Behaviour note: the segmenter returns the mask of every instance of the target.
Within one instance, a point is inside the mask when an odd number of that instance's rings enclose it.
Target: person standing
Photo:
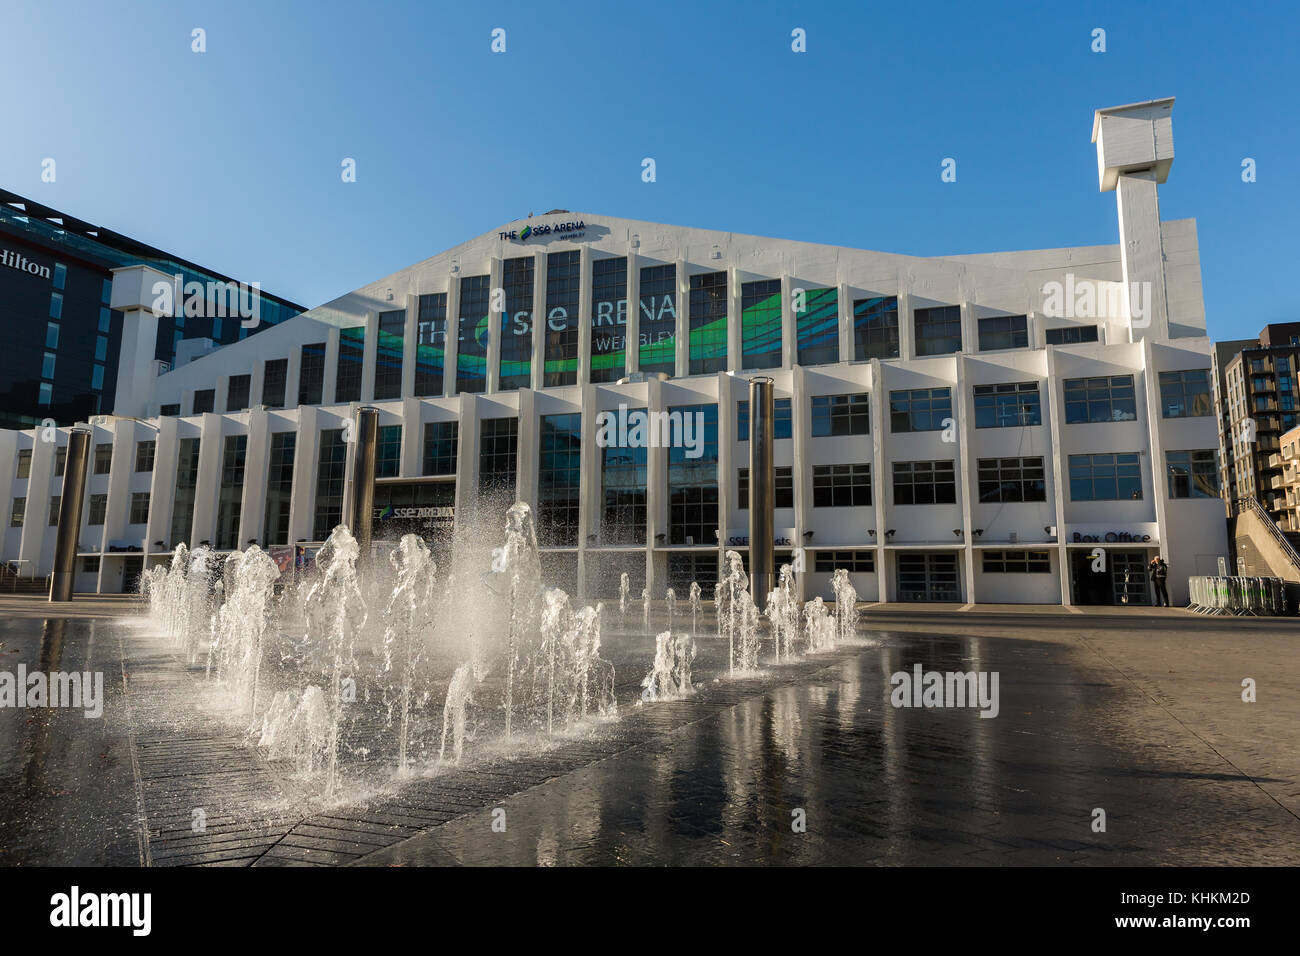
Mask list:
[[[1171,607],[1167,589],[1168,566],[1162,556],[1158,555],[1149,563],[1149,571],[1155,596],[1156,606]]]

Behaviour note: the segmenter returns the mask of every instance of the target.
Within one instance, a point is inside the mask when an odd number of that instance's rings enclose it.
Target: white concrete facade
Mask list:
[[[1075,553],[1106,549],[1169,559],[1171,597],[1185,602],[1188,575],[1212,573],[1227,545],[1221,499],[1171,497],[1166,453],[1219,448],[1216,417],[1165,417],[1159,374],[1210,368],[1194,220],[1160,223],[1156,193],[1172,162],[1171,99],[1099,111],[1094,126],[1102,190],[1116,192],[1121,245],[921,258],[573,213],[548,215],[503,226],[265,331],[154,378],[147,349],[123,349],[116,406],[119,416],[92,422],[96,443],[115,447],[110,472],[89,475],[85,494],[107,496],[104,524],[84,526],[82,590],[121,590],[127,560],[150,564],[169,556],[178,448],[185,437],[202,439],[190,543],[215,539],[225,435],[247,435],[237,541],[282,545],[312,539],[320,430],[347,427],[361,404],[379,409],[381,425],[403,425],[399,477],[420,479],[424,423],[459,421],[459,446],[454,479],[456,521],[466,520],[478,485],[480,421],[518,416],[517,495],[537,506],[540,417],[564,413],[582,414],[581,501],[576,542],[553,551],[572,556],[581,597],[608,594],[608,583],[594,584],[601,566],[630,555],[644,557],[647,588],[661,597],[674,554],[717,556],[748,534],[748,512],[739,507],[737,470],[748,466],[748,444],[737,439],[736,402],[746,398],[749,374],[771,374],[778,398],[791,400],[791,437],[776,442],[776,466],[792,468],[793,507],[777,509],[776,528],[805,550],[802,593],[829,595],[829,572],[816,568],[818,551],[853,551],[873,568],[853,573],[864,601],[909,598],[900,570],[926,555],[952,556],[958,603],[1073,603]],[[692,404],[718,405],[717,543],[669,544],[668,452],[648,449],[645,545],[603,545],[602,458],[595,441],[597,413],[622,405],[659,411]],[[546,387],[544,318],[532,334],[531,388],[500,390],[503,322],[488,322],[485,391],[460,395],[455,371],[461,278],[484,275],[499,290],[505,259],[533,257],[533,316],[544,313],[549,252],[579,252],[578,349],[575,384]],[[675,376],[619,383],[592,383],[593,261],[626,257],[625,303],[637,303],[642,268],[675,265]],[[66,429],[48,433],[0,432],[0,462],[32,452],[25,478],[13,466],[0,473],[3,559],[22,561],[22,574],[49,573],[56,530],[46,521],[51,495],[61,494],[54,449],[67,443]],[[690,276],[720,271],[727,275],[726,370],[690,375]],[[754,280],[780,280],[781,366],[754,372],[743,370],[741,287]],[[1070,483],[1071,455],[1137,454],[1141,497],[1077,501]],[[814,365],[797,364],[798,289],[836,290],[839,362]],[[1134,414],[1124,420],[1070,423],[1064,406],[1068,380],[1131,376]],[[442,394],[417,396],[414,356],[420,336],[419,296],[446,292],[446,334]],[[263,532],[271,434],[296,434],[292,505],[287,540],[267,542]],[[981,501],[979,462],[1042,458],[1044,501]],[[855,300],[896,296],[898,356],[860,360],[855,349]],[[1038,399],[1037,424],[977,427],[976,388],[996,384],[1033,385]],[[940,504],[899,504],[894,463],[953,461],[954,501]],[[893,392],[948,388],[952,422],[942,430],[894,431],[890,411]],[[818,468],[845,464],[870,465],[870,506],[826,507],[813,502]],[[817,396],[868,395],[869,433],[815,438],[812,409]],[[405,311],[400,395],[375,400],[379,315]],[[126,341],[150,341],[149,275],[121,269],[112,302],[127,315]],[[920,355],[916,312],[936,306],[959,307],[961,352]],[[336,402],[341,330],[366,329],[359,401]],[[326,343],[321,402],[298,406],[303,344]],[[1023,316],[1024,345],[981,350],[981,319]],[[286,408],[266,408],[262,398],[266,363],[286,358]],[[617,324],[626,335],[625,372],[636,373],[642,309],[627,306]],[[1029,551],[1049,569],[1027,573],[991,569],[987,555]],[[226,411],[232,376],[251,375],[247,410]],[[1086,285],[1094,296],[1092,307],[1072,298],[1063,316],[1050,284],[1070,291]],[[501,234],[580,221],[582,233],[552,231],[522,240]],[[147,523],[130,524],[131,495],[150,492]],[[139,441],[156,442],[153,471],[134,471]],[[1096,340],[1058,344],[1061,329],[1096,329]],[[195,394],[213,390],[213,410],[195,414]],[[348,454],[344,501],[350,502],[353,460]],[[15,526],[16,499],[22,499],[26,517]]]

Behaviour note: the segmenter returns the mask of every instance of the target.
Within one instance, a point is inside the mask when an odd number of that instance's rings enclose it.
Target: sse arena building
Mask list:
[[[77,591],[122,591],[181,542],[231,551],[255,542],[281,556],[318,546],[338,522],[351,522],[357,467],[350,449],[363,408],[379,410],[372,514],[376,540],[414,529],[433,541],[516,498],[533,505],[549,580],[586,600],[615,596],[622,571],[657,598],[699,580],[709,594],[724,550],[747,551],[749,376],[774,378],[777,562],[800,560],[799,592],[829,596],[832,569],[847,567],[863,600],[1067,604],[1150,603],[1143,567],[1158,552],[1171,561],[1170,596],[1185,602],[1188,575],[1212,573],[1227,548],[1195,221],[1160,222],[1157,193],[1172,165],[1171,99],[1097,111],[1093,128],[1101,190],[1117,194],[1118,245],[923,258],[564,212],[511,223],[166,373],[155,374],[156,283],[169,278],[143,265],[115,270],[111,306],[125,317],[112,416],[94,416],[75,573]],[[28,577],[51,573],[69,429],[0,431],[1,557]]]

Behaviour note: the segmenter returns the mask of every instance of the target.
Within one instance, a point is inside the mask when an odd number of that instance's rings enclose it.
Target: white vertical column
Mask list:
[[[534,271],[534,287],[532,309],[532,351],[531,380],[533,389],[540,389],[544,386],[546,315],[547,257],[544,250],[537,250],[535,254]]]
[[[158,298],[153,291],[157,283],[170,290],[174,287],[174,278],[148,266],[136,265],[112,270],[110,307],[123,313],[123,328],[120,346],[113,408],[116,415],[138,417],[146,415],[153,398],[154,375],[153,366],[158,327],[158,316],[154,313]],[[176,302],[173,307],[179,308],[182,303]]]
[[[1061,392],[1057,387],[1056,350],[1048,347],[1045,352],[1046,362],[1046,376],[1039,386],[1047,391],[1045,407],[1050,438],[1049,447],[1058,451],[1050,457],[1050,468],[1048,472],[1049,492],[1052,496],[1057,534],[1056,550],[1057,554],[1061,604],[1068,606],[1072,604],[1071,581],[1071,571],[1065,521],[1065,503],[1068,486],[1064,474],[1064,461],[1061,424],[1063,420]]]
[[[1166,512],[1168,489],[1161,431],[1162,421],[1160,414],[1161,405],[1157,370],[1152,339],[1145,336],[1142,345],[1142,368],[1140,373],[1144,383],[1145,401],[1138,414],[1145,414],[1148,433],[1148,443],[1152,496],[1161,552],[1168,561],[1170,540]]]
[[[1169,326],[1164,269],[1164,253],[1159,214],[1156,174],[1152,172],[1120,173],[1116,191],[1119,222],[1121,262],[1124,287],[1130,302],[1130,341],[1150,336],[1165,342],[1169,337]],[[1139,319],[1136,314],[1144,309],[1147,315]]]
[[[254,361],[251,374],[248,404],[250,409],[264,404],[264,391],[267,360],[260,357]]]
[[[629,248],[627,255],[627,281],[626,285],[627,307],[627,324],[625,330],[625,374],[631,374],[639,369],[640,335],[640,318],[641,312],[639,303],[640,289],[640,257],[635,248]]]
[[[811,415],[806,372],[800,365],[793,368],[791,408],[792,421],[793,481],[795,532],[793,548],[805,548],[805,562],[811,562],[812,555],[807,552],[808,542],[803,538],[810,518],[812,479],[810,447],[811,443]],[[812,570],[806,563],[806,571],[795,575],[796,600],[805,600],[807,570]]]
[[[688,266],[685,260],[678,258],[675,265],[677,292],[677,327],[675,344],[676,376],[680,377],[688,375],[690,366],[689,355],[690,322],[689,318],[690,306],[689,277],[687,273]]]
[[[500,390],[500,363],[502,326],[505,313],[503,282],[503,260],[498,255],[490,258],[489,269],[489,283],[490,291],[488,329],[489,334],[485,373],[485,391],[491,394]]]
[[[782,368],[790,368],[797,365],[797,318],[794,311],[794,301],[796,282],[788,272],[783,272],[781,279]]]
[[[839,282],[837,292],[837,297],[839,313],[839,361],[843,363],[855,361],[854,333],[853,324],[853,302],[851,288],[847,283]]]
[[[405,298],[405,311],[406,315],[404,327],[400,395],[403,399],[409,398],[415,394],[415,375],[418,351],[418,295],[408,294]]]
[[[289,408],[295,407],[298,403],[301,380],[302,344],[294,344],[289,347],[287,358],[284,407]]]
[[[368,311],[365,318],[364,331],[360,401],[364,403],[374,402],[374,390],[378,350],[378,312]]]
[[[876,533],[876,572],[878,601],[885,602],[890,601],[891,588],[889,584],[888,566],[890,562],[890,553],[887,549],[888,539],[886,535],[890,518],[890,505],[887,499],[885,436],[889,415],[887,384],[884,380],[884,367],[879,358],[871,358],[870,363],[870,422],[872,453],[871,474]]]
[[[267,484],[269,473],[270,429],[270,417],[265,410],[249,410],[247,422],[247,439],[243,487],[241,495],[240,527],[235,545],[242,550],[250,539],[256,539],[262,548],[268,546],[264,536]]]
[[[897,299],[898,305],[899,359],[906,361],[916,358],[913,298],[911,292],[900,289]]]
[[[457,472],[455,499],[455,528],[460,531],[474,522],[474,509],[477,498],[479,451],[479,397],[471,392],[460,397],[460,415],[458,425]]]
[[[717,401],[718,433],[718,459],[716,476],[718,488],[718,536],[715,542],[697,540],[696,544],[714,544],[724,553],[732,531],[729,519],[734,495],[731,491],[738,467],[748,467],[748,443],[744,447],[745,461],[738,461],[735,449],[737,436],[736,421],[736,403],[741,398],[748,400],[748,380],[731,375],[725,372],[719,372],[714,376]],[[749,534],[746,527],[744,534]]]
[[[422,472],[422,452],[424,432],[424,423],[422,419],[424,404],[419,398],[408,396],[402,400],[401,412],[403,425],[399,475],[405,478],[419,476]]]
[[[954,356],[956,400],[953,405],[956,418],[955,424],[957,436],[955,470],[958,480],[958,492],[960,496],[961,524],[963,531],[964,555],[965,599],[967,603],[976,603],[974,562],[975,558],[972,512],[972,480],[971,469],[973,465],[968,453],[969,429],[973,417],[972,398],[966,385],[966,355],[960,354]]]
[[[113,443],[113,453],[108,481],[105,520],[99,531],[99,551],[105,551],[112,540],[124,537],[129,516],[130,478],[134,468],[136,429],[145,427],[127,419],[110,420],[107,439]]]
[[[195,494],[195,500],[189,545],[193,547],[205,540],[215,544],[215,534],[217,526],[217,509],[224,452],[223,417],[215,413],[207,413],[201,416],[199,425],[201,438],[198,473]]]
[[[654,594],[657,582],[656,565],[657,554],[655,550],[659,543],[656,536],[665,534],[664,544],[668,543],[666,537],[668,529],[668,451],[652,441],[647,449],[647,481],[646,576],[644,586]],[[657,421],[655,413],[664,410],[664,383],[656,378],[648,381],[647,408],[650,423]]]
[[[55,445],[41,441],[42,428],[30,430],[31,444],[27,444],[22,440],[30,433],[22,431],[16,441],[15,460],[19,450],[30,448],[32,455],[26,487],[26,510],[21,534],[18,558],[23,561],[22,570],[25,575],[37,576],[47,574],[52,569],[54,541],[48,519],[50,500],[53,493]],[[66,430],[62,433],[66,440]]]
[[[961,339],[961,351],[970,355],[979,352],[978,325],[975,306],[971,303],[963,290],[959,304]]]
[[[154,465],[150,483],[150,505],[148,521],[146,528],[146,551],[159,547],[156,542],[164,542],[159,550],[173,550],[176,543],[170,540],[179,445],[179,420],[173,417],[159,418],[155,447]]]
[[[589,554],[591,544],[587,539],[598,525],[596,511],[601,499],[600,469],[600,455],[595,441],[586,439],[586,435],[594,435],[596,431],[596,412],[599,388],[589,384],[581,388],[581,415],[580,434],[584,437],[580,447],[580,471],[578,547],[578,601],[583,602],[588,600],[587,574],[589,558],[594,565],[597,555]]]
[[[576,377],[577,384],[584,385],[590,382],[591,347],[593,299],[593,273],[591,247],[585,243],[580,249],[578,336],[578,367]]]
[[[335,403],[340,347],[340,331],[338,327],[332,326],[328,329],[323,377],[322,400],[322,405],[331,405]]]
[[[741,304],[741,296],[740,271],[731,265],[727,270],[727,350],[726,369],[735,372],[743,369],[743,320]]]
[[[300,540],[311,540],[313,532],[315,501],[315,483],[319,454],[320,410],[315,406],[303,406],[299,408],[290,507],[290,527],[289,542],[292,546]]]
[[[460,323],[459,317],[461,276],[457,270],[449,273],[446,303],[446,334],[444,340],[444,395],[450,397],[458,394],[457,383],[457,372],[459,345]]]
[[[539,434],[540,422],[536,407],[538,393],[531,389],[520,389],[518,393],[519,400],[516,475],[516,500],[526,503],[536,514],[538,499]]]

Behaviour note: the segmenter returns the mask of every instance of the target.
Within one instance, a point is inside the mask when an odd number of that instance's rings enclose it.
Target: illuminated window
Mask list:
[[[704,374],[727,370],[727,327],[728,297],[727,272],[717,271],[690,276],[689,341],[689,375]]]
[[[856,361],[864,361],[872,358],[887,359],[900,357],[897,296],[882,296],[854,300],[854,355]]]
[[[747,369],[759,369],[780,367],[782,363],[782,301],[780,280],[762,280],[743,283],[741,287],[742,343],[742,368]]]
[[[504,260],[503,268],[504,310],[502,314],[499,371],[499,387],[503,390],[531,387],[533,327],[534,259],[530,256]]]
[[[799,296],[795,298],[795,316],[797,343],[797,364],[805,366],[837,363],[839,359],[839,334],[838,291],[834,288],[806,289],[803,299],[803,310],[799,311]]]
[[[458,326],[457,387],[458,392],[483,392],[486,387],[486,360],[489,341],[490,303],[490,276],[485,275],[461,278]]]
[[[639,367],[643,372],[676,374],[677,285],[675,265],[667,265],[642,267],[640,275],[639,304],[640,314],[639,337]]]
[[[627,319],[627,259],[621,258],[596,259],[592,263],[592,312],[590,373],[592,382],[615,382],[625,375]]]
[[[374,400],[397,399],[401,394],[404,353],[406,314],[405,310],[392,310],[379,313],[377,328],[378,335],[375,353]]]
[[[579,337],[580,251],[548,253],[546,283],[546,318],[544,386],[556,386],[575,384],[577,380],[577,368]]]

